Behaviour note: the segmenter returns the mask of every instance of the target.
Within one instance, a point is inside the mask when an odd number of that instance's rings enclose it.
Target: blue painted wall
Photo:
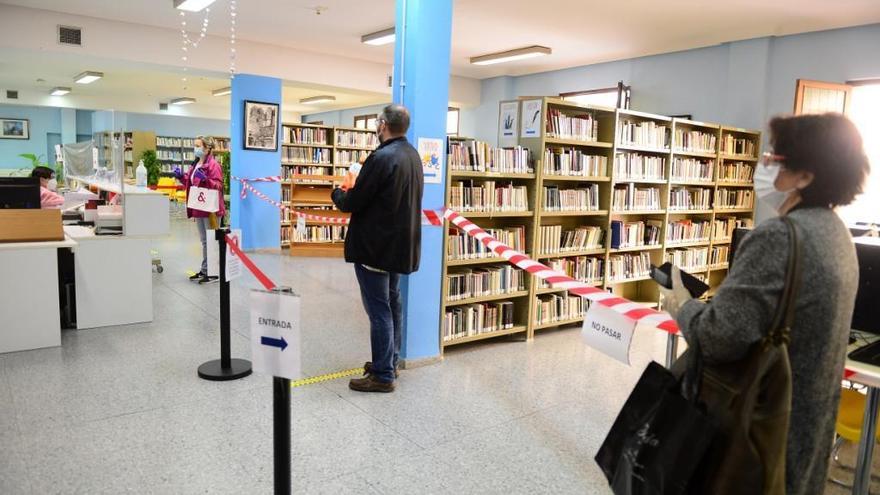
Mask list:
[[[4,118],[23,119],[29,119],[30,140],[22,140],[0,139],[0,169],[15,169],[31,166],[29,162],[17,155],[24,153],[32,153],[43,157],[43,161],[47,161],[47,154],[47,134],[61,134],[62,130],[61,113],[59,108],[51,107],[36,107],[0,104],[0,117]]]
[[[388,103],[383,104],[347,109],[324,112],[306,115],[302,115],[302,122],[307,123],[322,121],[324,125],[335,126],[352,127],[355,116],[374,114],[378,115]]]
[[[232,81],[231,108],[231,125],[229,129],[231,140],[231,149],[232,175],[243,178],[255,178],[280,175],[281,151],[281,127],[279,124],[278,150],[273,152],[245,150],[243,136],[244,100],[281,104],[281,79],[239,73]],[[242,228],[243,245],[244,249],[269,248],[280,248],[280,213],[277,207],[259,199],[251,193],[245,200],[240,199],[240,184],[232,180],[230,191],[232,228]],[[255,183],[254,187],[276,201],[281,200],[280,183]]]
[[[79,136],[92,134],[92,116],[95,111],[89,110],[84,110],[76,109],[76,131]]]

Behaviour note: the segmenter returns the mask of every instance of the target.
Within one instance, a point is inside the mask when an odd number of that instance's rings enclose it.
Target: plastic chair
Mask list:
[[[831,454],[832,459],[838,467],[850,472],[854,471],[853,467],[842,464],[839,460],[839,451],[846,441],[858,444],[861,438],[861,431],[866,403],[866,396],[855,389],[843,388],[841,392],[841,396],[835,428],[837,436]],[[829,476],[829,482],[851,489],[853,485]],[[877,430],[876,439],[880,441],[880,430]],[[877,476],[871,475],[872,480],[880,480]]]

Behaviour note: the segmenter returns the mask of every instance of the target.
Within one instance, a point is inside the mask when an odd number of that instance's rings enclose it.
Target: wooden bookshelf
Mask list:
[[[94,133],[95,146],[98,150],[98,161],[100,167],[110,167],[112,163],[112,152],[111,143],[113,138],[121,139],[124,145],[122,160],[122,165],[126,178],[131,179],[135,178],[135,169],[144,151],[151,150],[156,150],[156,137],[154,132],[148,131],[106,131]]]

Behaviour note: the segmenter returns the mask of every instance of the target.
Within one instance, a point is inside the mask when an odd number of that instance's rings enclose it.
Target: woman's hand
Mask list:
[[[682,306],[691,299],[693,299],[690,293],[685,287],[682,281],[679,267],[673,265],[671,271],[672,289],[667,289],[664,287],[660,286],[660,290],[663,297],[663,309],[672,316],[676,317]]]
[[[198,179],[199,181],[203,181],[207,179],[207,177],[201,168],[197,168],[193,175],[193,179]]]

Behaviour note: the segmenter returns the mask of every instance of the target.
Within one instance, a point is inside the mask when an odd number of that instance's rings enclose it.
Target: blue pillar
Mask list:
[[[448,105],[451,28],[452,22],[452,0],[396,0],[396,35],[393,83],[393,101],[407,107],[411,113],[411,124],[407,137],[414,146],[418,146],[418,138],[444,139],[442,184],[425,184],[422,208],[436,209],[444,205],[446,158],[445,154],[446,120]],[[420,270],[402,280],[405,331],[402,356],[411,361],[439,356],[440,347],[439,331],[442,266],[442,228],[423,225]]]
[[[239,73],[232,81],[230,137],[231,163],[231,175],[242,178],[255,178],[280,175],[281,159],[281,107],[282,85],[280,79]],[[241,184],[233,180],[230,186],[231,226],[235,229],[242,229],[243,249],[280,248],[280,213],[278,208],[258,198],[251,192],[244,201],[240,197]],[[278,104],[278,148],[274,151],[244,150],[244,107],[246,101]],[[251,183],[257,189],[275,201],[281,201],[280,183]]]

